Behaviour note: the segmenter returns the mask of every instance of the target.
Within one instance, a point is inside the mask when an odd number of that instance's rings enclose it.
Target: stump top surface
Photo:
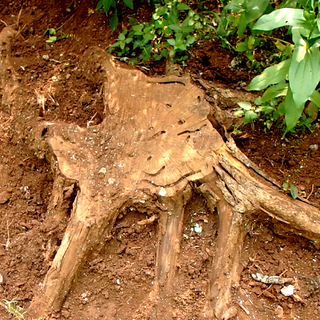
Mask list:
[[[60,124],[54,126],[54,132],[49,142],[58,160],[59,166],[63,174],[84,184],[105,187],[118,185],[123,193],[126,189],[134,190],[138,188],[141,181],[147,182],[157,188],[171,188],[183,181],[198,179],[207,174],[212,170],[210,163],[214,150],[219,149],[224,143],[218,132],[213,128],[207,117],[210,107],[204,96],[204,92],[196,86],[192,84],[189,77],[177,77],[151,78],[139,71],[120,67],[116,65],[110,56],[104,55],[103,69],[106,73],[106,80],[104,84],[105,119],[101,124],[84,128],[73,125]],[[92,52],[92,58],[102,58],[97,54]]]

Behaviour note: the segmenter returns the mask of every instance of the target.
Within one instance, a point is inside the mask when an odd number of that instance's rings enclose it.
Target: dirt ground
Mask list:
[[[0,2],[0,32],[7,25],[15,27],[18,31],[13,44],[11,59],[16,77],[33,99],[25,100],[18,107],[12,108],[3,102],[4,93],[0,87],[0,235],[1,239],[0,254],[0,319],[12,319],[5,306],[5,301],[16,300],[23,313],[39,289],[61,242],[66,221],[62,221],[55,229],[45,224],[53,186],[53,167],[31,147],[30,134],[39,121],[74,123],[84,128],[89,123],[98,124],[104,119],[102,98],[100,92],[104,76],[99,64],[83,58],[84,51],[93,46],[98,46],[105,50],[114,40],[117,34],[111,32],[102,13],[90,11],[97,5],[95,1],[83,1],[5,0]],[[256,220],[248,232],[241,261],[243,268],[239,290],[235,290],[233,300],[239,311],[235,319],[302,319],[317,318],[320,314],[320,253],[317,246],[304,238],[293,235],[280,224],[260,212],[251,218]],[[156,236],[156,222],[141,230],[132,227],[136,221],[147,218],[142,214],[134,211],[119,215],[110,240],[99,252],[94,252],[82,268],[57,319],[81,320],[88,319],[111,319],[124,320],[141,319],[136,312],[137,307],[145,301],[152,288],[154,279]],[[277,130],[264,133],[262,124],[257,124],[254,131],[248,126],[236,140],[237,144],[246,155],[269,175],[281,184],[287,179],[299,188],[299,196],[320,207],[320,181],[319,150],[311,147],[320,144],[318,124],[312,134],[308,132],[288,135],[286,140],[281,140],[281,133]],[[177,276],[174,281],[176,310],[172,313],[172,319],[201,319],[200,312],[204,307],[209,267],[214,253],[217,224],[216,214],[210,211],[203,198],[195,194],[187,207],[183,225],[183,237]],[[212,40],[198,46],[194,52],[196,59],[190,60],[187,70],[194,77],[234,89],[244,82],[248,83],[244,70],[231,70],[232,56]],[[300,279],[300,289],[295,297],[285,297],[280,292],[282,285],[268,285],[253,280],[252,275],[257,272],[268,275],[278,275]],[[44,33],[48,27],[59,28],[71,37],[53,44],[46,43]],[[163,66],[150,66],[150,74],[163,73]],[[141,5],[139,14],[143,15],[145,8]],[[198,225],[202,226],[201,232],[194,231]],[[59,86],[52,85],[59,80]],[[40,100],[45,92],[45,100]]]

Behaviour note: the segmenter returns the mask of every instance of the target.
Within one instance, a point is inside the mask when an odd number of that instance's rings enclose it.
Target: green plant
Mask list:
[[[286,192],[290,192],[290,194],[294,200],[295,199],[298,197],[298,188],[294,185],[291,183],[290,183],[289,179],[287,179],[283,182],[282,187],[282,189]]]
[[[110,10],[111,13],[111,17],[109,23],[111,29],[113,32],[117,28],[119,19],[118,16],[119,5],[120,1],[118,0],[100,0],[96,6],[96,10],[100,10],[102,7],[104,11],[107,15],[108,14]],[[133,9],[133,4],[132,0],[123,0],[123,2],[128,8]]]
[[[260,109],[254,106],[249,102],[238,102],[239,108],[239,109],[234,112],[235,116],[242,117],[244,117],[243,124],[245,125],[249,123],[254,121],[259,118]]]
[[[62,32],[58,33],[58,29],[51,28],[47,28],[44,33],[43,36],[48,35],[48,39],[45,41],[48,43],[52,43],[65,39],[69,38],[69,35]]]
[[[292,54],[289,53],[288,58],[275,65],[268,67],[259,75],[252,80],[248,87],[249,90],[254,90],[259,91],[268,88],[262,97],[262,101],[266,101],[278,97],[284,97],[284,100],[279,107],[285,112],[286,132],[292,130],[297,124],[299,119],[308,126],[305,118],[302,118],[305,105],[308,100],[312,101],[315,105],[320,106],[320,95],[317,89],[320,78],[320,55],[319,51],[320,41],[320,21],[317,14],[319,7],[318,1],[297,0],[295,3],[304,8],[281,8],[261,17],[253,27],[253,30],[261,32],[267,32],[284,27],[288,27],[292,37],[292,45],[293,49]],[[285,1],[292,6],[293,1]]]
[[[244,117],[243,124],[245,125],[249,123],[252,123],[257,120],[261,118],[264,120],[264,124],[267,129],[271,129],[270,128],[274,122],[275,123],[283,114],[279,111],[277,107],[278,103],[278,99],[273,99],[269,101],[263,103],[261,97],[257,97],[254,102],[254,105],[248,102],[238,102],[239,107],[234,113],[234,115],[240,117]]]
[[[196,40],[206,37],[211,31],[207,19],[203,18],[187,5],[179,1],[166,1],[165,5],[156,4],[155,9],[150,22],[139,23],[134,19],[130,19],[131,29],[122,31],[119,36],[117,42],[110,47],[109,52],[116,52],[118,56],[123,57],[127,60],[129,59],[132,64],[137,63],[144,62],[152,58],[156,61],[169,57],[176,61],[185,61],[188,57],[188,50]]]
[[[270,7],[269,0],[231,0],[227,5],[225,0],[223,4],[223,9],[221,13],[215,13],[215,18],[217,25],[216,32],[216,36],[222,41],[222,46],[228,48],[233,48],[227,38],[234,35],[236,33],[240,40],[245,32],[248,26],[251,30],[254,21],[258,19]],[[248,41],[247,38],[242,44],[238,42],[236,50],[241,52],[246,51],[251,51],[254,44],[257,45],[257,40],[254,35],[251,31],[251,37]]]
[[[244,33],[248,25],[252,24],[252,22],[258,19],[265,12],[269,5],[269,0],[232,0],[222,9],[226,12],[229,11],[235,15],[233,21],[233,26],[237,31],[237,36],[242,36]]]
[[[23,312],[22,314],[21,309],[18,305],[18,301],[17,301],[14,299],[10,301],[5,299],[3,299],[4,306],[6,309],[14,318],[22,320],[24,317]]]

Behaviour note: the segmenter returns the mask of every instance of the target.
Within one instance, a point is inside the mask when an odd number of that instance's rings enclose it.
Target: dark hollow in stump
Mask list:
[[[217,250],[211,266],[206,306],[199,318],[224,319],[231,305],[231,290],[239,284],[241,270],[239,261],[246,232],[243,221],[246,214],[261,210],[278,220],[287,223],[290,229],[316,242],[320,239],[320,211],[311,205],[298,200],[293,200],[283,193],[239,151],[229,136],[222,137],[208,119],[210,108],[203,91],[191,83],[189,77],[177,77],[151,78],[136,70],[119,67],[110,56],[95,48],[87,53],[92,59],[100,62],[105,73],[105,81],[103,90],[106,116],[102,123],[84,128],[73,125],[54,123],[42,123],[38,130],[46,133],[44,139],[36,149],[46,154],[56,169],[57,180],[64,178],[70,181],[67,189],[55,189],[55,210],[51,210],[50,221],[58,222],[65,215],[62,198],[74,199],[72,213],[61,244],[44,281],[41,291],[33,300],[26,316],[35,319],[41,317],[51,318],[51,314],[59,311],[81,266],[89,255],[109,236],[119,213],[125,207],[147,208],[159,216],[158,241],[156,256],[156,280],[149,297],[148,308],[143,308],[144,319],[158,319],[157,315],[170,320],[171,298],[169,292],[176,273],[176,265],[180,247],[184,209],[193,192],[201,193],[205,198],[210,209],[218,214]],[[7,57],[3,54],[2,59],[6,62]],[[138,312],[143,306],[136,306]]]

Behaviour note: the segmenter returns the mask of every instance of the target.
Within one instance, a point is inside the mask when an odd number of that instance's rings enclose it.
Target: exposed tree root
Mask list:
[[[147,303],[142,306],[135,306],[141,319],[170,318],[172,306],[171,288],[175,277],[182,233],[182,225],[185,206],[193,191],[203,194],[212,212],[217,212],[219,218],[217,248],[211,267],[206,306],[199,318],[222,319],[231,311],[231,289],[238,287],[241,270],[239,263],[246,232],[243,221],[245,214],[261,210],[280,221],[285,222],[292,231],[318,243],[320,236],[320,211],[312,205],[290,198],[281,192],[274,182],[249,161],[236,147],[230,137],[224,137],[225,141],[207,118],[210,112],[210,106],[201,90],[195,86],[186,78],[175,77],[156,79],[149,78],[137,70],[126,69],[118,67],[110,56],[99,50],[93,50],[86,53],[93,59],[102,62],[108,79],[104,87],[105,108],[106,118],[100,125],[83,128],[73,125],[42,123],[39,127],[47,129],[41,145],[34,146],[37,152],[49,153],[49,158],[57,166],[56,187],[57,197],[53,197],[48,216],[50,223],[45,224],[46,231],[50,232],[49,224],[58,225],[61,219],[67,219],[63,201],[74,200],[72,212],[59,249],[46,276],[40,293],[34,298],[27,314],[29,318],[49,317],[61,309],[80,268],[88,256],[109,238],[118,214],[127,206],[144,207],[160,216],[156,265],[156,282]],[[64,186],[65,179],[70,182]]]

